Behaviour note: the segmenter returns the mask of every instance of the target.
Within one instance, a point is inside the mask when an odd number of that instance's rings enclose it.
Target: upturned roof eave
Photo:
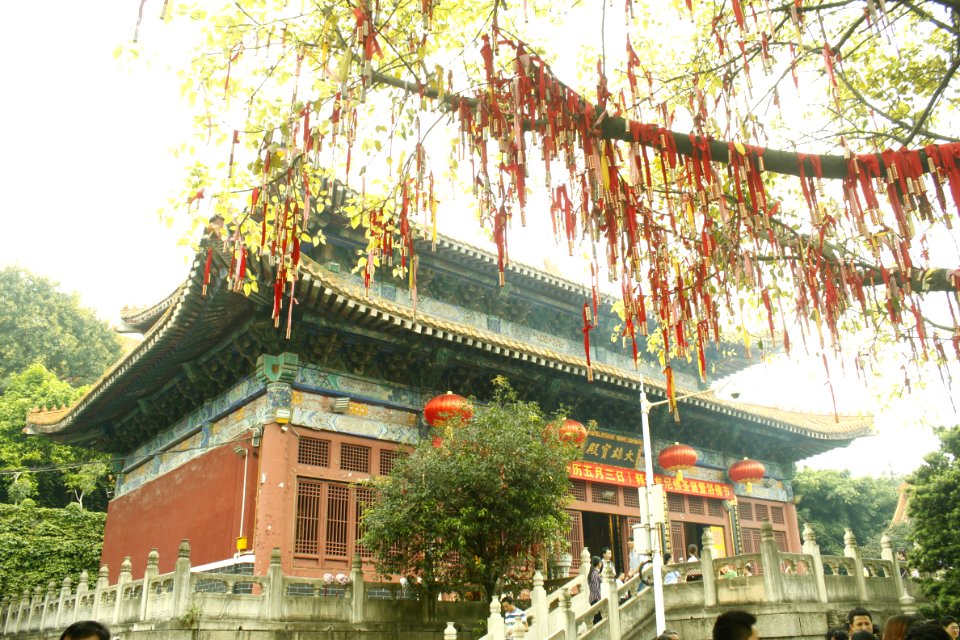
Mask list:
[[[506,357],[522,358],[541,366],[585,375],[587,370],[586,359],[555,352],[489,332],[482,332],[462,324],[420,313],[388,300],[354,291],[347,284],[308,258],[304,258],[304,281],[311,281],[336,296],[344,296],[358,306],[375,310],[381,316],[395,319],[395,323],[415,333],[427,333],[441,339],[470,336],[481,348],[492,349]],[[165,305],[163,312],[147,331],[142,343],[107,371],[77,403],[58,416],[49,413],[35,421],[28,416],[25,432],[62,439],[100,398],[108,396],[111,391],[140,360],[151,353],[177,323],[183,309],[201,298],[205,251],[195,258],[187,278],[179,290],[151,309]],[[684,401],[709,411],[807,438],[841,444],[872,432],[872,418],[800,415],[802,419],[790,413],[771,408],[730,401],[707,393]],[[662,397],[667,393],[662,381],[596,362],[593,366],[594,378],[602,383],[639,390],[641,386]],[[831,422],[844,428],[826,427]],[[682,395],[687,391],[679,388],[676,395]]]

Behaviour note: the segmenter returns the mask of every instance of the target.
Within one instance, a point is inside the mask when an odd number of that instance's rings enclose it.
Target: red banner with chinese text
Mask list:
[[[570,465],[568,474],[570,478],[588,480],[613,484],[630,487],[638,487],[645,486],[646,481],[644,472],[590,462],[576,461]],[[654,483],[663,485],[665,490],[669,492],[731,500],[734,499],[733,487],[727,484],[688,478],[678,483],[674,477],[654,474]]]

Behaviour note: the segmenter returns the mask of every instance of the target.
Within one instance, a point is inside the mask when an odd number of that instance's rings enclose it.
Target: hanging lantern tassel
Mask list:
[[[210,280],[210,274],[212,262],[212,247],[207,249],[207,253],[204,271],[204,277],[202,289],[202,296],[206,296],[207,290]]]
[[[674,423],[679,423],[680,421],[676,398],[676,391],[672,367],[668,366],[663,370],[666,377],[666,386],[667,398],[670,410],[674,418]]]
[[[593,316],[590,305],[584,302],[582,310],[584,343],[587,369],[587,380],[592,383],[593,379],[592,364],[590,354],[590,338],[589,333],[594,327],[593,320]]]

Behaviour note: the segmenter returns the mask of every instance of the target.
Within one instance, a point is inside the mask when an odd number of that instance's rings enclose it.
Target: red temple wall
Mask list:
[[[233,451],[234,442],[212,450],[109,502],[101,563],[108,565],[111,584],[117,581],[123,557],[130,555],[133,567],[133,579],[141,578],[145,569],[147,555],[153,547],[159,551],[159,572],[164,573],[174,569],[181,539],[188,538],[191,546],[191,565],[196,566],[230,558],[234,555],[240,522],[243,482],[244,458]],[[251,538],[256,492],[257,454],[251,451],[249,455],[244,535]]]

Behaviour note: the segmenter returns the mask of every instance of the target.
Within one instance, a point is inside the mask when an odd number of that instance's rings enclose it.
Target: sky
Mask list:
[[[190,119],[180,99],[174,68],[185,60],[185,50],[156,19],[163,2],[147,2],[140,39],[159,55],[149,66],[120,64],[114,56],[115,47],[132,40],[139,3],[132,0],[53,0],[44,2],[5,2],[0,5],[0,75],[5,89],[0,111],[4,117],[4,152],[0,154],[0,267],[12,263],[60,282],[62,290],[79,293],[83,305],[91,307],[104,319],[115,324],[124,305],[140,306],[155,303],[174,290],[186,275],[190,250],[178,243],[186,231],[163,224],[157,212],[182,182],[181,168],[168,149],[189,135]],[[849,468],[854,475],[906,474],[921,463],[921,455],[937,447],[929,425],[960,423],[948,402],[950,394],[935,374],[928,376],[930,387],[904,399],[888,398],[897,387],[897,373],[873,381],[870,393],[856,378],[846,380],[837,372],[831,377],[844,414],[880,409],[876,416],[877,435],[802,463],[815,468]],[[738,393],[738,400],[825,413],[832,411],[818,354],[802,360],[763,363],[729,383],[721,393]],[[537,240],[510,239],[513,251]],[[539,267],[543,256],[523,260]]]

